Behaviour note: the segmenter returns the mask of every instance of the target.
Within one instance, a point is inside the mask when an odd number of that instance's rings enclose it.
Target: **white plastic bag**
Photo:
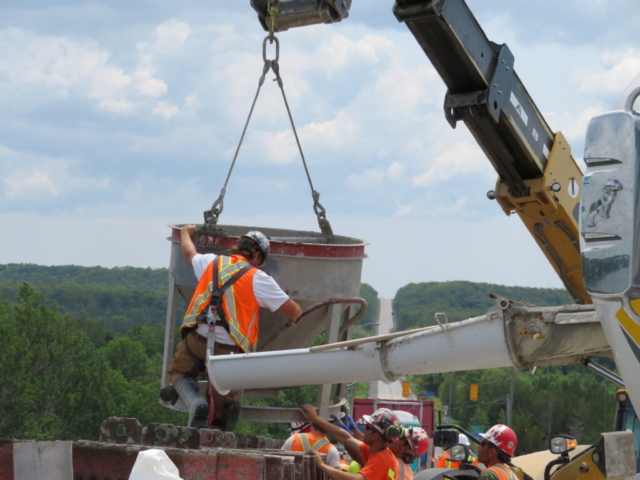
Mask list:
[[[129,478],[129,480],[183,480],[179,475],[179,471],[175,465],[164,451],[159,449],[150,449],[139,452]]]

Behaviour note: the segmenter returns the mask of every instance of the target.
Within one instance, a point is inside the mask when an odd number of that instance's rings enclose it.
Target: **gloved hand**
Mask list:
[[[348,414],[347,414],[343,417],[342,421],[344,425],[346,425],[349,430],[352,431],[357,429],[357,426],[354,421],[352,417]]]
[[[352,433],[348,426],[344,424],[340,418],[337,415],[333,414],[331,416],[331,423],[337,426],[338,426],[351,434]]]

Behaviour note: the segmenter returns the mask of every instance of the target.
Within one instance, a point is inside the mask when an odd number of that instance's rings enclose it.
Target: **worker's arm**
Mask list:
[[[289,320],[289,326],[296,327],[296,320],[301,316],[302,310],[300,306],[290,298],[279,307],[278,311],[282,312]]]
[[[354,474],[343,471],[337,468],[332,467],[324,463],[322,456],[318,451],[311,449],[308,453],[316,459],[316,464],[319,469],[323,472],[332,480],[367,480],[362,474],[358,473]]]
[[[332,423],[337,426],[350,433],[358,440],[363,441],[363,435],[361,431],[357,427],[351,416],[347,413],[342,420],[336,415],[331,415]]]
[[[195,232],[195,226],[191,225],[184,225],[181,230],[181,249],[183,257],[187,264],[192,265],[192,259],[197,253],[195,245],[193,242],[192,237]]]
[[[305,404],[300,407],[305,417],[310,421],[318,425],[329,435],[344,446],[351,458],[362,465],[364,464],[364,459],[360,450],[360,446],[362,442],[356,439],[349,433],[340,427],[332,424],[318,415],[315,407],[309,404]]]

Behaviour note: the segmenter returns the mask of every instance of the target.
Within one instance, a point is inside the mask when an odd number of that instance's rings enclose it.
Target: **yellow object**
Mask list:
[[[471,384],[470,386],[470,390],[469,397],[471,401],[477,401],[478,399],[478,384]]]
[[[583,284],[579,244],[578,211],[581,194],[583,175],[571,154],[571,148],[561,132],[557,131],[545,170],[541,178],[523,180],[529,189],[529,197],[515,197],[511,195],[507,184],[498,180],[495,192],[497,201],[507,215],[518,214],[573,298],[580,304],[588,304],[593,303]],[[553,190],[558,185],[560,190]]]
[[[402,382],[402,395],[405,399],[406,398],[410,397],[410,382],[406,381]]]

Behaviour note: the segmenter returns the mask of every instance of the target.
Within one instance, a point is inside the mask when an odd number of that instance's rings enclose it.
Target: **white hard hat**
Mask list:
[[[467,446],[470,446],[470,442],[468,438],[465,434],[460,433],[458,437],[458,443],[463,444]]]

